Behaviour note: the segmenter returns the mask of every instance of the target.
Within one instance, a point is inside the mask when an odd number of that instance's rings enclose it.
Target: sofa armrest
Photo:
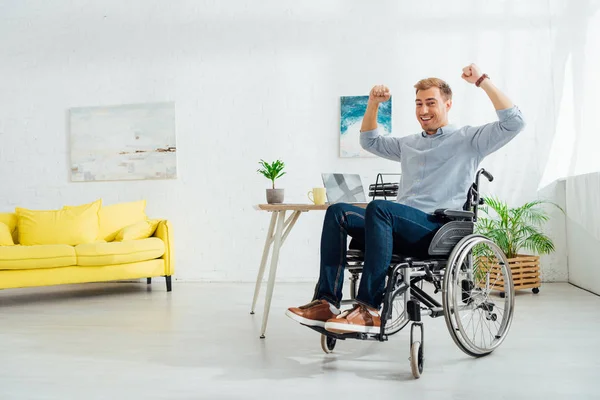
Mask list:
[[[165,275],[170,276],[174,274],[175,267],[174,264],[174,244],[172,224],[169,220],[160,220],[156,230],[153,236],[161,239],[165,244],[165,253],[161,258],[165,260]]]

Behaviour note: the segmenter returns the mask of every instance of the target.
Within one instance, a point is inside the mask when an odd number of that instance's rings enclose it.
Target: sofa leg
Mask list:
[[[172,290],[171,277],[172,276],[165,276],[166,280],[167,292],[170,292]]]
[[[152,278],[147,278],[147,284],[151,284]]]

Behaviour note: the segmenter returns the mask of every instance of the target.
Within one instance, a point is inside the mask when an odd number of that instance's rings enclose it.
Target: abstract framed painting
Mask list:
[[[339,156],[343,158],[366,158],[377,157],[361,148],[359,141],[361,124],[367,107],[368,96],[341,96],[340,107],[340,151]],[[392,97],[388,101],[379,104],[378,119],[379,133],[383,136],[389,136],[392,131],[392,117],[391,113],[392,105]]]
[[[160,103],[133,104],[99,107],[71,108],[69,113],[70,135],[71,181],[103,181],[124,180],[177,179],[175,105],[171,102]]]

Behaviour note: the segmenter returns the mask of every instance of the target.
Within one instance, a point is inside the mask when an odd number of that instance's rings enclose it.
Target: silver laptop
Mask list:
[[[341,203],[366,203],[368,202],[365,194],[360,175],[356,174],[330,173],[323,173],[322,176],[324,186],[326,190],[327,199],[329,204]]]

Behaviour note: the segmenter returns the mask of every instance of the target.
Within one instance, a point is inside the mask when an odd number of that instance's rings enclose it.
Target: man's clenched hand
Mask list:
[[[468,82],[474,85],[477,81],[482,75],[482,73],[480,69],[475,64],[471,64],[463,68],[462,78]]]
[[[377,85],[372,88],[372,89],[369,95],[369,102],[376,103],[380,103],[388,101],[390,99],[391,95],[389,88],[383,85]]]

